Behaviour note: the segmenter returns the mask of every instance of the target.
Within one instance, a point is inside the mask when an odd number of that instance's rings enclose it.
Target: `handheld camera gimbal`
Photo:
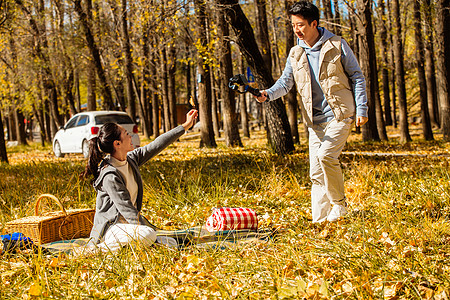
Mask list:
[[[254,88],[248,85],[247,79],[246,78],[244,74],[238,74],[229,79],[229,88],[241,94],[248,92],[258,97],[261,96],[259,89]],[[239,89],[240,85],[244,87],[244,92]]]

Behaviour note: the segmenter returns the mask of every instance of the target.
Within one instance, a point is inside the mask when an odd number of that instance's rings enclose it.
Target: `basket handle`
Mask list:
[[[56,202],[61,209],[65,216],[67,217],[67,213],[63,205],[58,198],[51,194],[41,194],[36,201],[35,208],[35,216],[39,216],[39,207],[41,200],[41,199],[46,198],[44,197],[50,198]]]

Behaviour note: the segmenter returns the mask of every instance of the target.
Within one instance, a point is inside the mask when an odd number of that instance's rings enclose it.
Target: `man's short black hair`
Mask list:
[[[289,16],[296,15],[298,15],[307,20],[309,25],[310,24],[315,20],[319,23],[320,14],[319,9],[311,2],[306,0],[302,0],[295,3],[289,8],[288,12]]]

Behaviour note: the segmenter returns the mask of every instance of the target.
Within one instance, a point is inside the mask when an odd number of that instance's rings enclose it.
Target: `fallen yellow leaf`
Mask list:
[[[38,284],[40,283],[35,282],[33,283],[32,283],[29,289],[29,294],[32,296],[40,296],[42,292],[42,287]]]
[[[307,284],[300,276],[297,280],[298,288],[300,291],[305,292],[307,287]]]
[[[197,256],[193,255],[190,255],[186,257],[186,263],[188,264],[192,264],[196,266],[199,265],[200,261],[200,260]]]
[[[192,263],[189,263],[186,268],[186,272],[187,271],[191,273],[197,272],[198,270],[197,266]]]
[[[448,297],[448,291],[444,290],[442,287],[438,287],[438,288],[434,296],[434,299],[437,300],[446,300],[450,299]]]
[[[347,294],[351,294],[353,292],[354,288],[351,282],[348,281],[346,282],[342,285],[342,291]]]
[[[118,283],[115,280],[109,279],[104,282],[106,283],[104,283],[107,288],[111,288],[113,287]]]
[[[328,231],[329,230],[325,229],[318,234],[318,238],[326,238],[328,235]]]
[[[402,282],[397,282],[395,283],[390,285],[386,285],[384,288],[384,298],[389,300],[390,299],[396,299],[397,294],[401,288],[402,288],[403,284]]]
[[[328,290],[329,287],[327,281],[325,280],[323,280],[323,282],[319,289],[319,293],[323,295],[323,296],[328,298],[330,296]]]
[[[433,297],[433,293],[434,293],[433,289],[431,289],[425,286],[419,284],[418,289],[422,297],[424,297],[426,299],[432,299]]]
[[[194,294],[187,292],[183,292],[175,299],[180,300],[190,300],[194,299]]]
[[[52,259],[49,264],[50,267],[55,268],[58,266],[59,260],[57,257],[56,257],[52,258]]]
[[[306,290],[306,297],[309,299],[315,298],[316,294],[320,293],[319,292],[320,286],[316,284],[311,284]]]

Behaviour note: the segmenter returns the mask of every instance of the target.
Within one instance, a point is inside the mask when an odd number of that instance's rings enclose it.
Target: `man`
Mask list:
[[[344,39],[335,35],[322,27],[318,27],[320,14],[318,8],[308,1],[303,0],[293,4],[288,12],[290,16],[294,32],[298,39],[298,45],[291,49],[283,74],[271,88],[262,91],[261,96],[256,98],[260,102],[274,100],[286,95],[295,83],[301,99],[300,103],[303,117],[309,132],[310,177],[312,182],[311,194],[313,222],[335,221],[348,213],[344,189],[344,179],[338,158],[351,131],[351,127],[356,120],[356,126],[361,126],[367,122],[367,102],[365,78],[352,51]]]

